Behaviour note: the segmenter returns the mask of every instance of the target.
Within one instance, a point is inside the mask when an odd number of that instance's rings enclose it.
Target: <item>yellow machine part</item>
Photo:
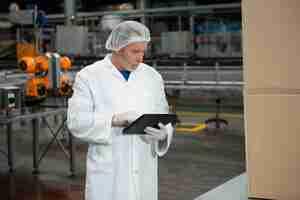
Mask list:
[[[70,69],[71,65],[71,61],[68,57],[64,56],[62,56],[61,58],[60,56],[59,64],[60,62],[60,66],[62,70],[66,70]]]
[[[200,123],[190,124],[181,124],[176,127],[176,131],[188,133],[197,133],[203,129],[207,128],[206,124],[204,123],[198,122]]]
[[[34,46],[35,45],[30,43],[24,42],[18,42],[16,45],[16,52],[17,60],[18,60],[24,57],[32,57],[36,56],[36,50]]]
[[[31,79],[27,80],[26,85],[26,96],[35,97],[41,97],[46,96],[48,87],[49,87],[48,77],[34,77]]]

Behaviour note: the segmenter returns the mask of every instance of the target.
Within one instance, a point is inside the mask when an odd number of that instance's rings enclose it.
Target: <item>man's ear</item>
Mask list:
[[[125,50],[127,46],[126,46],[122,48],[117,52],[122,55],[125,53]]]

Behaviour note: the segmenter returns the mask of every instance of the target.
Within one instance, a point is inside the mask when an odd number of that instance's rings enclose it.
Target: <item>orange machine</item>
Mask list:
[[[27,42],[17,42],[16,47],[16,55],[18,60],[24,57],[34,57],[36,54],[36,50],[34,46],[34,44]]]
[[[22,70],[29,74],[28,79],[25,86],[25,93],[26,97],[32,97],[41,98],[46,97],[47,91],[49,87],[49,83],[47,74],[49,66],[48,63],[48,58],[45,56],[38,56],[36,57],[24,57],[19,60],[19,65]]]
[[[32,57],[22,57],[19,61],[19,65],[22,70],[29,74],[28,79],[26,83],[25,93],[26,97],[30,98],[39,99],[45,98],[49,94],[64,96],[69,96],[72,92],[71,81],[70,77],[66,75],[67,70],[71,68],[71,60],[67,57],[61,56],[55,53],[48,53],[40,56]]]

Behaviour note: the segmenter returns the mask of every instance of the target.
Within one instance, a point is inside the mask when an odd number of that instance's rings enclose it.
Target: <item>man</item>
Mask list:
[[[164,91],[164,86],[162,78],[159,73],[152,68],[142,63],[147,44],[150,40],[149,29],[142,24],[134,21],[126,21],[119,24],[111,33],[106,43],[106,48],[113,53],[108,55],[104,59],[84,68],[77,74],[73,89],[74,89],[73,97],[69,99],[68,118],[68,126],[73,135],[90,143],[87,158],[86,191],[85,196],[86,200],[158,200],[158,191],[157,156],[162,156],[167,152],[174,130],[171,124],[165,125],[159,123],[159,129],[148,127],[144,130],[147,134],[143,136],[137,135],[122,135],[123,128],[136,119],[143,113],[168,113],[168,105]]]

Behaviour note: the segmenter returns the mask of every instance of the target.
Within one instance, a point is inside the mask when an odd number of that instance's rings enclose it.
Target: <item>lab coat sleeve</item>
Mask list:
[[[93,96],[87,79],[82,78],[78,72],[75,82],[73,86],[73,93],[72,97],[68,100],[67,124],[69,129],[74,136],[82,140],[90,143],[105,144],[111,144],[111,127],[112,113],[95,113],[95,104]]]
[[[157,113],[169,113],[169,107],[166,96],[165,91],[163,79],[160,77],[158,84],[157,94],[157,98],[155,102],[156,102],[155,109]]]

